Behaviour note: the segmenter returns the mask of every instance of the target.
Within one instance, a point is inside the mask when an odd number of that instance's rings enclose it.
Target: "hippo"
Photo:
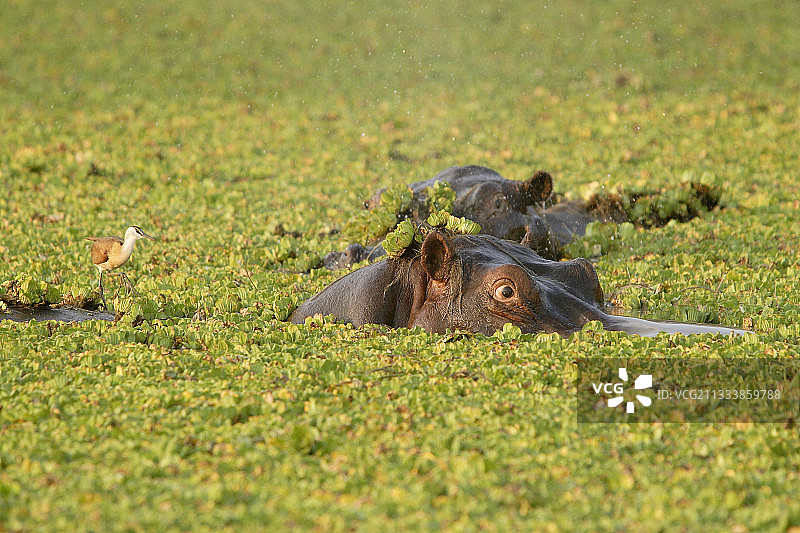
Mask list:
[[[694,333],[738,334],[744,331],[718,326],[653,322],[641,319],[607,314],[603,309],[604,296],[596,271],[588,260],[581,258],[565,261],[554,261],[543,258],[528,247],[489,235],[458,235],[434,228],[427,233],[418,251],[373,263],[347,274],[299,306],[288,319],[293,323],[301,324],[309,317],[316,315],[332,315],[355,326],[366,324],[381,324],[396,328],[420,328],[437,333],[458,330],[490,335],[508,323],[518,326],[523,333],[554,332],[565,337],[578,330],[589,321],[600,321],[605,328],[645,336],[652,336],[660,332],[689,334]]]
[[[449,167],[430,179],[407,185],[414,195],[410,216],[416,222],[422,222],[428,215],[426,189],[439,182],[448,183],[455,193],[452,214],[458,217],[465,217],[476,222],[481,226],[484,233],[503,239],[519,241],[524,236],[524,244],[546,259],[557,259],[561,257],[561,249],[576,235],[584,235],[587,224],[600,220],[622,222],[621,217],[590,212],[583,203],[564,201],[552,205],[553,177],[543,170],[536,171],[527,181],[508,180],[492,169],[476,165]],[[329,270],[348,267],[367,258],[374,259],[385,254],[380,245],[370,247],[352,243],[344,252],[330,252],[322,261]],[[386,189],[381,189],[365,202],[365,208],[372,209],[379,205],[381,195]]]
[[[452,211],[453,216],[468,218],[480,224],[485,233],[504,239],[513,240],[520,240],[526,232],[526,227],[540,228],[545,236],[545,227],[540,215],[536,209],[527,209],[536,206],[540,212],[553,192],[553,180],[550,174],[542,170],[537,171],[526,181],[508,180],[492,169],[476,165],[450,167],[440,172],[433,178],[408,185],[414,197],[412,211],[414,219],[421,220],[428,216],[425,191],[439,182],[448,183],[455,193],[455,199]],[[369,209],[377,205],[383,190],[378,190],[364,205]]]

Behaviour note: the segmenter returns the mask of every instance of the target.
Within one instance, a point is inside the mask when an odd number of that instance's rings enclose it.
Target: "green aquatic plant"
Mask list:
[[[707,179],[703,181],[684,181],[677,185],[656,189],[649,187],[616,187],[616,192],[603,192],[592,195],[587,202],[587,210],[599,216],[613,220],[626,220],[637,226],[648,227],[660,227],[672,221],[685,222],[717,207],[720,203],[723,188]]]
[[[97,300],[96,277],[83,236],[113,233],[121,224],[146,224],[164,244],[139,251],[129,270],[141,299],[119,294],[114,306],[127,312],[118,322],[0,322],[0,531],[303,530],[472,530],[532,531],[655,530],[793,531],[799,526],[797,416],[783,424],[687,424],[678,418],[645,424],[577,424],[575,361],[582,357],[723,359],[732,365],[753,358],[796,360],[800,355],[800,243],[797,120],[800,72],[797,11],[784,2],[690,2],[685,9],[667,9],[663,3],[577,0],[566,8],[535,2],[461,2],[456,10],[431,2],[305,3],[210,2],[203,4],[85,0],[73,2],[2,2],[0,36],[0,299],[12,309],[3,283],[30,276],[29,299],[44,306],[49,285],[60,289],[63,303]],[[529,335],[509,326],[493,336],[340,324],[319,316],[300,326],[280,322],[300,303],[338,277],[317,265],[349,218],[347,208],[379,184],[425,180],[450,165],[480,163],[517,177],[537,166],[554,169],[562,193],[603,177],[655,192],[675,185],[671,175],[715,173],[725,209],[686,223],[649,228],[611,239],[599,225],[588,237],[604,251],[594,261],[603,289],[651,319],[712,319],[758,332],[744,337],[684,336],[635,337],[588,326],[565,340],[556,333]],[[392,211],[381,224],[391,230],[401,217]]]
[[[384,249],[389,257],[395,257],[401,255],[409,248],[418,246],[422,243],[423,237],[422,231],[419,227],[409,220],[404,220],[398,224],[396,228],[387,234],[382,243]]]
[[[583,236],[576,236],[562,249],[565,257],[597,257],[608,252],[617,251],[633,244],[632,240],[637,234],[637,228],[647,228],[660,227],[671,223],[688,221],[719,206],[722,195],[722,188],[716,184],[714,176],[706,172],[699,181],[686,180],[675,186],[669,186],[659,189],[644,187],[627,187],[620,185],[610,188],[610,192],[593,193],[586,202],[587,210],[603,220],[588,224]],[[619,224],[613,221],[624,221]]]
[[[42,306],[61,303],[62,297],[62,292],[60,287],[54,284],[44,281],[38,277],[27,273],[21,273],[11,280],[7,280],[0,285],[0,300],[4,300],[10,303],[26,306]]]
[[[440,211],[444,211],[451,212],[456,198],[456,194],[449,183],[437,180],[433,186],[426,187],[423,191],[426,201],[426,205],[429,213]]]
[[[425,224],[415,224],[409,220],[401,221],[394,230],[387,234],[382,244],[389,257],[397,257],[410,252],[415,254],[430,229],[436,229],[458,234],[476,235],[482,230],[480,225],[463,217],[458,218],[445,211],[430,213]]]
[[[404,185],[397,185],[388,188],[381,193],[378,204],[371,209],[362,211],[353,217],[345,226],[342,231],[343,236],[352,242],[367,244],[383,237],[396,226],[399,221],[403,220],[410,215],[413,195],[410,189]]]
[[[477,235],[481,230],[481,226],[477,223],[464,217],[456,217],[445,211],[439,211],[430,214],[427,219],[427,224],[435,228],[448,230],[454,233],[470,235]]]
[[[566,257],[574,258],[578,257],[593,258],[614,251],[618,251],[627,246],[631,247],[640,231],[630,222],[619,223],[595,221],[587,225],[583,236],[576,236],[563,248],[563,252]]]
[[[408,212],[411,208],[413,193],[406,185],[395,185],[388,188],[380,194],[380,206],[397,215],[401,215]]]

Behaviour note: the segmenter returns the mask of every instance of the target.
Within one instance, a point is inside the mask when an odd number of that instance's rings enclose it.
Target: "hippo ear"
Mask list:
[[[429,277],[438,281],[446,281],[448,277],[449,272],[454,253],[446,237],[441,233],[437,231],[432,231],[426,237],[422,245],[421,254],[421,264],[425,271]]]
[[[551,175],[544,171],[538,170],[529,179],[521,184],[520,190],[527,203],[541,202],[547,200],[553,192],[553,180]]]

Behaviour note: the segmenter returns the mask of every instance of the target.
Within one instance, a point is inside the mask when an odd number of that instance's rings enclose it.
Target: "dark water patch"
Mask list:
[[[67,322],[81,322],[87,320],[99,320],[114,321],[114,316],[108,312],[102,311],[92,311],[83,309],[68,307],[60,307],[56,308],[46,307],[23,307],[8,305],[8,312],[4,313],[0,313],[0,320],[6,319],[18,322],[27,322],[32,320],[39,321],[46,321],[51,320]]]

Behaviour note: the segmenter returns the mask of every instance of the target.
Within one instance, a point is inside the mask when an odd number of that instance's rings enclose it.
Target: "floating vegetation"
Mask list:
[[[409,253],[416,253],[430,229],[436,229],[457,234],[477,235],[481,229],[480,225],[463,217],[456,217],[445,211],[430,213],[425,224],[415,224],[409,220],[405,220],[398,224],[396,229],[387,234],[382,244],[389,257],[397,257]]]
[[[361,211],[347,223],[342,231],[343,235],[352,242],[357,242],[363,244],[373,242],[383,237],[396,226],[398,222],[410,216],[413,197],[412,191],[406,185],[397,185],[388,188],[381,193],[379,203],[373,209]]]
[[[412,247],[412,245],[417,246],[421,244],[423,240],[422,230],[409,220],[404,220],[398,224],[396,228],[387,234],[382,244],[384,249],[389,257],[396,257],[403,254],[406,250]]]
[[[632,246],[637,235],[642,231],[629,222],[618,224],[611,222],[602,222],[598,221],[587,224],[584,236],[575,236],[563,249],[564,256],[572,258],[580,257],[593,258],[609,252],[620,250],[626,245]]]
[[[423,191],[423,195],[426,199],[426,204],[428,213],[432,213],[440,211],[452,212],[454,203],[456,198],[456,194],[449,183],[437,180],[433,186],[426,187]]]
[[[722,188],[712,183],[713,176],[703,175],[704,182],[685,181],[676,186],[657,189],[616,187],[614,192],[593,193],[586,202],[587,210],[601,220],[587,224],[584,236],[576,236],[562,250],[565,257],[597,257],[608,252],[617,251],[634,244],[633,239],[641,236],[639,228],[650,228],[663,226],[675,222],[686,222],[719,206],[722,193]]]
[[[438,229],[445,229],[455,233],[471,235],[477,235],[481,230],[481,226],[475,222],[464,217],[456,217],[445,211],[438,211],[430,214],[427,219],[427,224]]]
[[[21,299],[38,309],[57,299],[86,309],[98,304],[97,271],[87,260],[86,236],[105,234],[132,222],[153,229],[165,245],[140,249],[127,269],[141,298],[128,297],[111,278],[106,288],[126,314],[115,322],[14,322],[0,313],[0,531],[297,530],[301,531],[448,530],[564,531],[677,529],[793,532],[799,526],[797,416],[783,424],[575,424],[576,360],[582,357],[769,359],[800,358],[800,226],[797,125],[800,106],[797,8],[786,2],[697,2],[682,10],[648,2],[570,3],[569,9],[528,2],[462,2],[453,10],[430,3],[308,2],[300,12],[294,3],[221,2],[165,4],[87,1],[83,2],[1,2],[0,143],[0,299],[11,311]],[[560,192],[577,192],[582,183],[604,176],[662,191],[674,172],[716,172],[721,205],[742,207],[655,229],[594,226],[585,255],[599,243],[598,275],[607,294],[636,283],[618,298],[653,320],[712,320],[757,331],[746,337],[664,335],[647,339],[590,327],[566,340],[555,334],[525,335],[511,325],[492,336],[343,325],[318,316],[302,327],[282,322],[298,304],[340,276],[317,266],[349,218],[341,213],[371,184],[426,179],[446,166],[479,162],[515,177],[540,164],[557,172]],[[405,218],[395,205],[377,225],[368,219],[351,242],[375,240]],[[655,219],[643,200],[641,222]],[[433,190],[431,210],[446,209]]]
[[[17,275],[14,279],[5,281],[0,284],[0,300],[25,306],[34,306],[60,303],[62,297],[61,290],[57,286],[45,282],[32,276],[27,273],[22,273]]]
[[[447,182],[437,181],[433,186],[427,187],[423,190],[424,205],[416,201],[410,188],[405,185],[398,185],[387,188],[380,195],[378,204],[367,210],[360,212],[347,223],[342,231],[343,236],[354,242],[362,244],[369,244],[387,236],[388,233],[397,227],[398,223],[411,218],[424,219],[428,214],[442,211],[451,212],[456,196],[455,192]],[[389,246],[394,245],[390,242]]]
[[[723,190],[717,185],[688,181],[675,186],[662,189],[640,188],[620,188],[619,192],[594,194],[586,203],[587,211],[596,215],[600,218],[613,221],[626,220],[636,225],[648,228],[662,226],[673,220],[680,222],[685,222],[717,207]]]

